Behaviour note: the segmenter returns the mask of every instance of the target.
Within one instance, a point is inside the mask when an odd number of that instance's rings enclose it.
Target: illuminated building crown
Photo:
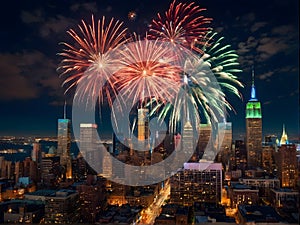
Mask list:
[[[284,123],[283,125],[283,130],[280,142],[280,145],[287,144],[288,144],[288,139],[287,132],[286,134]]]
[[[246,118],[262,118],[261,108],[261,104],[256,97],[256,92],[254,82],[254,71],[252,68],[252,80],[251,93],[251,97],[246,106]]]

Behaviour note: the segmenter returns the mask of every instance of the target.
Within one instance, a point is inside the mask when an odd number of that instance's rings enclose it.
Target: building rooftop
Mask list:
[[[220,163],[214,163],[211,161],[202,161],[198,163],[184,163],[184,169],[189,170],[196,170],[200,171],[207,170],[222,170],[222,164]]]
[[[237,189],[241,190],[252,189],[252,187],[251,186],[239,183],[232,183],[231,186],[233,189]]]
[[[279,215],[277,213],[274,208],[273,208],[269,206],[261,206],[243,205],[239,205],[238,208],[238,210],[242,216],[245,220],[247,222],[284,222],[283,218]]]
[[[51,195],[55,194],[56,190],[51,190],[45,189],[47,190],[39,190],[34,192],[26,193],[26,195],[30,195],[41,196],[46,196],[44,197],[49,196],[53,196]]]

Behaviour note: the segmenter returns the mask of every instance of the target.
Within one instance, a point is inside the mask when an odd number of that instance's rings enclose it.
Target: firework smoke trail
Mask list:
[[[136,41],[125,45],[119,50],[120,60],[122,67],[115,75],[116,79],[114,84],[123,98],[131,99],[132,106],[139,101],[139,107],[142,107],[146,105],[149,98],[154,98],[162,102],[171,101],[176,93],[177,93],[180,85],[179,67],[175,63],[177,59],[171,50],[169,43],[161,42],[157,40],[150,40],[146,39],[141,41],[139,37],[135,36]]]
[[[171,131],[176,131],[177,123],[184,117],[189,117],[195,125],[200,123],[200,111],[202,111],[204,117],[208,123],[217,122],[218,116],[225,117],[224,107],[230,110],[234,110],[225,96],[225,90],[237,96],[242,97],[237,87],[243,87],[234,74],[242,71],[239,69],[238,56],[233,49],[232,50],[230,45],[223,45],[223,37],[218,38],[218,33],[208,32],[204,38],[208,44],[202,45],[201,50],[206,53],[200,58],[190,58],[185,61],[185,73],[181,74],[182,86],[183,92],[180,90],[176,96],[174,104],[168,103],[160,103],[153,109],[150,115],[158,113],[160,119],[165,119],[169,113],[170,115],[169,123]]]
[[[92,22],[89,26],[83,19],[81,25],[77,25],[80,31],[79,33],[72,29],[66,32],[72,37],[75,42],[74,44],[62,43],[65,47],[62,52],[58,54],[63,57],[61,64],[58,68],[58,70],[64,78],[63,86],[67,86],[66,91],[67,92],[73,87],[78,86],[81,90],[77,90],[78,96],[73,96],[79,100],[89,96],[92,102],[98,99],[102,104],[105,96],[110,106],[116,93],[111,76],[111,72],[115,71],[115,67],[118,65],[118,61],[111,52],[114,49],[128,41],[126,37],[127,28],[123,28],[123,23],[112,18],[110,21],[106,22],[105,16],[97,21],[94,20],[94,16],[92,16]],[[84,85],[77,85],[80,83],[84,83]]]
[[[174,44],[180,45],[197,52],[201,54],[201,49],[196,46],[201,42],[202,38],[209,29],[205,26],[211,22],[211,18],[206,18],[201,14],[205,9],[193,4],[194,2],[188,4],[186,3],[176,3],[176,0],[174,0],[171,4],[168,10],[162,16],[159,12],[157,15],[158,18],[152,20],[147,38],[152,39],[158,38],[161,40],[170,42]]]

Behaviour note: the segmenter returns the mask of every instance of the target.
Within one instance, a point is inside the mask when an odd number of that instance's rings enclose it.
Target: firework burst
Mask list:
[[[201,49],[196,46],[200,43],[200,41],[205,34],[209,29],[205,26],[211,22],[211,18],[206,18],[201,14],[205,9],[198,6],[193,2],[188,4],[186,3],[181,3],[177,4],[175,0],[171,4],[168,10],[162,16],[159,12],[157,15],[158,19],[153,19],[150,25],[150,29],[147,38],[152,39],[158,38],[161,40],[170,42],[174,44],[178,44],[183,46],[189,49],[195,50],[197,52],[201,52]]]
[[[141,103],[150,98],[154,98],[164,102],[173,98],[179,87],[180,82],[179,69],[175,64],[176,57],[172,53],[171,49],[168,43],[160,42],[157,40],[141,40],[136,36],[137,41],[124,45],[124,48],[119,48],[120,61],[122,68],[115,75],[116,79],[114,84],[123,97],[127,99],[131,99],[132,104],[139,102]]]
[[[158,112],[159,112],[159,118],[164,119],[169,115],[170,126],[170,130],[175,131],[179,121],[185,117],[189,118],[194,124],[200,124],[200,112],[202,112],[205,119],[208,123],[217,122],[219,117],[226,117],[226,109],[233,110],[225,95],[225,90],[238,96],[241,97],[238,87],[243,87],[234,74],[240,72],[238,60],[238,55],[232,50],[230,45],[223,45],[223,37],[218,38],[217,33],[209,32],[203,38],[207,43],[201,47],[201,51],[206,52],[200,57],[191,57],[185,60],[184,65],[184,71],[186,72],[180,74],[181,78],[181,89],[176,95],[174,103],[162,103],[158,104],[152,109],[151,116]]]
[[[217,32],[208,31],[204,38],[205,43],[202,47],[202,51],[206,53],[206,57],[205,61],[208,62],[213,73],[217,79],[220,85],[224,91],[226,90],[233,94],[242,98],[242,96],[238,89],[239,88],[243,87],[243,84],[238,80],[236,75],[234,75],[243,71],[239,67],[238,56],[235,50],[233,50],[229,44],[224,44],[224,37],[220,36]],[[234,109],[231,106],[230,109]]]
[[[113,19],[107,22],[106,21],[105,17],[103,17],[96,22],[93,16],[91,26],[82,20],[82,24],[77,26],[81,32],[77,33],[75,30],[71,29],[67,32],[74,40],[76,44],[62,43],[65,47],[62,52],[58,54],[63,57],[61,64],[58,68],[64,78],[63,86],[67,86],[66,91],[67,93],[72,87],[76,86],[81,89],[77,91],[79,99],[88,96],[94,101],[99,98],[99,100],[103,103],[104,96],[106,96],[109,104],[112,105],[112,100],[115,94],[115,90],[111,76],[117,64],[117,60],[111,52],[114,49],[127,42],[126,33],[127,29],[123,27],[123,23]],[[84,85],[78,85],[82,83]]]

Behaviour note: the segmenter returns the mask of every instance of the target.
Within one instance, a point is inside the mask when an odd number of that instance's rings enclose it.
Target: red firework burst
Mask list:
[[[198,6],[193,2],[188,4],[186,3],[181,3],[177,4],[175,0],[171,4],[168,10],[163,15],[157,14],[158,19],[153,19],[150,25],[150,29],[149,31],[148,38],[153,39],[159,38],[159,39],[183,46],[196,51],[202,53],[201,49],[194,46],[197,44],[201,44],[200,40],[205,34],[209,29],[206,25],[210,23],[212,19],[210,18],[206,18],[201,14],[205,9]]]
[[[146,39],[142,41],[139,39],[136,41],[125,45],[125,48],[120,51],[122,69],[115,74],[116,78],[114,84],[117,86],[120,93],[128,99],[132,99],[132,106],[136,103],[145,101],[148,97],[154,98],[160,101],[169,101],[174,98],[174,96],[180,85],[180,78],[179,74],[180,68],[175,64],[176,59],[170,47],[166,46],[166,43],[159,42],[158,40],[148,40]]]
[[[89,26],[83,19],[81,25],[78,25],[80,32],[78,33],[72,29],[66,32],[73,38],[75,42],[74,44],[62,43],[65,47],[62,52],[57,55],[64,57],[58,69],[65,78],[63,85],[67,86],[66,92],[75,86],[80,87],[81,91],[77,89],[77,93],[82,96],[87,96],[91,97],[95,100],[99,97],[102,103],[105,94],[110,105],[114,96],[110,93],[115,93],[111,75],[118,60],[110,54],[113,49],[127,42],[126,33],[127,29],[123,27],[123,23],[113,19],[113,18],[107,23],[104,17],[95,22],[92,15],[92,22]]]

